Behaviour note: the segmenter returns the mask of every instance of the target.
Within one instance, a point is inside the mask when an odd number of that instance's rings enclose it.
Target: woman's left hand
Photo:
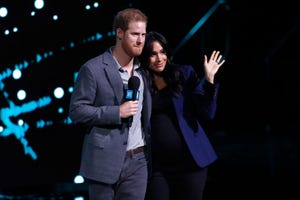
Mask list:
[[[218,71],[220,67],[225,61],[226,60],[222,59],[223,56],[221,55],[219,51],[216,51],[214,50],[211,55],[209,60],[208,60],[206,55],[204,55],[204,66],[205,76],[207,81],[213,84],[214,82],[214,77],[217,72]]]

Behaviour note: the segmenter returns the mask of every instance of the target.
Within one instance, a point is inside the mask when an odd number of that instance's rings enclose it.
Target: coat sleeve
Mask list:
[[[87,66],[83,65],[80,70],[75,84],[74,90],[71,97],[69,108],[69,116],[74,123],[84,124],[88,126],[96,125],[100,126],[115,125],[120,125],[121,121],[119,113],[119,109],[120,105],[116,102],[112,101],[115,97],[112,89],[110,89],[110,84],[107,80],[104,75],[101,77],[94,75],[102,73],[104,72],[96,72]]]
[[[186,65],[184,68],[185,86],[187,90],[191,92],[191,96],[193,104],[195,107],[196,114],[198,119],[205,120],[210,120],[214,118],[216,112],[217,106],[217,100],[219,87],[219,83],[212,84],[206,81],[205,76],[201,79],[192,66]]]

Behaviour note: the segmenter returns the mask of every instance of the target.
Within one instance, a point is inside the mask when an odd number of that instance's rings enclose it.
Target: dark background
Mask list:
[[[174,54],[174,60],[179,63],[190,64],[201,74],[204,54],[210,55],[212,50],[220,50],[226,58],[226,62],[218,72],[217,79],[221,84],[218,102],[219,106],[215,120],[206,126],[208,133],[220,159],[210,167],[207,193],[212,197],[222,194],[229,198],[243,199],[262,195],[266,197],[288,197],[296,194],[294,190],[299,181],[299,94],[298,64],[299,54],[299,13],[295,1],[227,1],[218,6],[196,33]],[[92,12],[88,15],[82,12],[82,3],[72,1],[70,6],[63,2],[48,2],[45,11],[59,10],[62,16],[60,22],[53,24],[48,22],[45,15],[30,20],[23,16],[25,9],[31,7],[25,2],[16,2],[9,3],[15,12],[7,21],[0,23],[5,27],[12,23],[18,23],[23,28],[14,36],[0,36],[1,61],[0,66],[0,73],[9,65],[31,57],[37,52],[57,49],[68,41],[77,41],[96,32],[105,33],[111,31],[113,15],[119,10],[129,6],[140,8],[149,16],[148,31],[155,30],[164,34],[169,40],[171,46],[175,49],[190,30],[218,1],[195,1],[189,0],[181,2],[145,1],[100,1],[101,8]],[[58,123],[43,129],[30,129],[27,133],[29,142],[39,154],[38,160],[34,161],[23,153],[22,147],[14,137],[0,137],[0,190],[6,191],[40,185],[49,186],[62,183],[71,183],[78,170],[79,164],[82,136],[79,128]],[[13,92],[22,84],[32,88],[31,93],[32,97],[38,96],[53,85],[59,84],[67,87],[73,85],[73,75],[84,61],[103,52],[106,48],[114,43],[114,38],[104,36],[103,40],[87,43],[79,43],[75,48],[61,52],[41,63],[35,64],[25,72],[22,82],[16,83],[11,80],[6,81],[6,90]],[[28,116],[28,120],[43,114],[51,115],[54,108],[50,107]],[[58,103],[67,108],[70,94]],[[2,100],[1,106],[6,107]]]

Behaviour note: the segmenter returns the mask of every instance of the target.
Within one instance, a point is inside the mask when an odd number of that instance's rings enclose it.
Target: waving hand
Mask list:
[[[216,51],[214,50],[211,55],[209,59],[209,61],[206,55],[204,55],[204,69],[206,80],[211,83],[214,83],[214,79],[215,75],[219,69],[220,67],[225,61],[226,60],[222,59],[223,56],[221,55],[219,51]]]

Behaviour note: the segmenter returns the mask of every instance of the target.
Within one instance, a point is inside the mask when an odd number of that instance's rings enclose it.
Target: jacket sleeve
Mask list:
[[[114,103],[110,100],[114,98],[113,94],[112,89],[109,89],[109,84],[104,77],[96,77],[94,71],[90,70],[87,66],[83,65],[79,72],[71,98],[69,108],[69,116],[73,122],[89,126],[95,125],[101,126],[116,125],[120,125],[121,121],[119,113],[119,104]],[[105,86],[108,89],[104,89]]]
[[[216,113],[217,105],[217,100],[219,88],[219,83],[212,84],[206,81],[205,76],[201,79],[193,68],[192,66],[186,66],[184,71],[186,82],[185,87],[188,87],[187,90],[191,91],[191,96],[197,118],[203,120],[210,120],[214,118]]]

